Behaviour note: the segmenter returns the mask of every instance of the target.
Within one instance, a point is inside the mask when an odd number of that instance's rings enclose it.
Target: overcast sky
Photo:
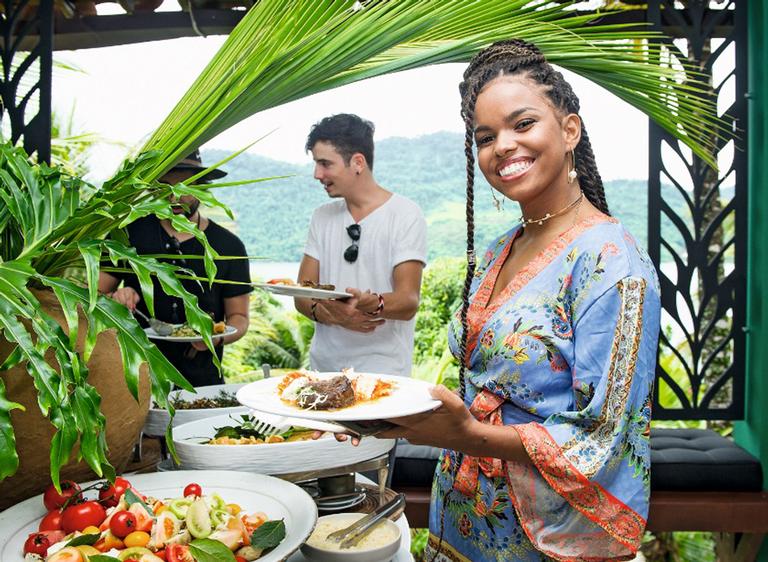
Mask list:
[[[224,41],[223,37],[199,37],[106,48],[56,53],[56,58],[79,66],[84,72],[54,70],[53,97],[55,110],[68,114],[74,103],[75,121],[80,130],[98,133],[106,138],[136,146],[156,128]],[[395,136],[414,137],[438,131],[463,131],[458,114],[458,86],[464,64],[454,64],[425,68],[369,80],[306,98],[256,115],[209,142],[206,147],[237,150],[276,128],[270,137],[253,147],[252,152],[291,162],[310,162],[302,147],[310,126],[325,115],[342,112],[356,113],[376,123],[376,140]],[[582,116],[588,128],[603,179],[647,177],[647,121],[643,115],[609,93],[574,75],[568,75],[582,103]],[[125,148],[101,145],[91,160],[92,180],[109,177],[125,155]]]

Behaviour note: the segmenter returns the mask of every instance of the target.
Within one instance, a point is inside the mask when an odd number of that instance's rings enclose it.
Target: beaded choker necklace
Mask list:
[[[552,214],[548,213],[543,217],[535,219],[526,219],[522,214],[518,220],[523,228],[524,227],[533,224],[543,225],[542,224],[550,219],[564,214],[579,204],[585,195],[581,191],[579,197],[562,209]]]

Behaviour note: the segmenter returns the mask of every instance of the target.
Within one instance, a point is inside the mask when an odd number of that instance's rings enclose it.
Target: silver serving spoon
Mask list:
[[[146,315],[139,310],[138,309],[134,309],[133,313],[138,315],[142,318],[149,323],[150,327],[160,336],[167,336],[171,334],[175,328],[173,324],[167,323],[159,320],[155,318],[151,318]]]
[[[342,550],[354,546],[361,540],[371,532],[379,521],[395,512],[401,507],[405,505],[405,495],[401,493],[390,501],[379,507],[371,513],[365,516],[346,528],[331,533],[327,536],[327,540],[338,542]]]

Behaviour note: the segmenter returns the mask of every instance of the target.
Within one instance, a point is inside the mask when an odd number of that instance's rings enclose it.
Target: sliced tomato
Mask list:
[[[188,546],[175,544],[167,547],[166,552],[166,556],[167,562],[197,562],[195,558],[191,554]]]
[[[72,547],[65,547],[54,554],[46,558],[47,562],[83,562],[84,558],[80,551],[76,548]]]
[[[135,530],[149,532],[152,530],[153,520],[152,516],[142,504],[138,503],[133,503],[128,510],[128,511],[136,517],[136,525]]]

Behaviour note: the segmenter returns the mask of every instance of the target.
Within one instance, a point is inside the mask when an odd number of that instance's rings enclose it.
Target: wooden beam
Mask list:
[[[708,531],[732,533],[736,532],[747,533],[763,533],[768,531],[768,493],[764,492],[652,492],[647,528],[651,532],[682,531]]]

